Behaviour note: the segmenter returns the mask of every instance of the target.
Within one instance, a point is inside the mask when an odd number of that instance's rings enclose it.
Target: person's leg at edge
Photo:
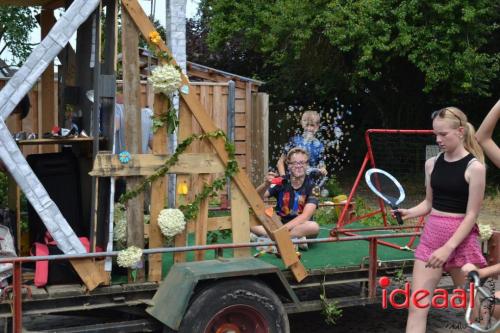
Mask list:
[[[412,294],[420,290],[426,290],[431,293],[427,296],[419,301],[420,304],[430,304],[435,289],[441,278],[443,270],[441,269],[425,268],[426,263],[418,259],[416,259],[414,264],[412,282],[411,286]],[[430,307],[422,308],[418,308],[411,301],[408,313],[408,318],[406,328],[406,333],[426,333],[427,318]]]

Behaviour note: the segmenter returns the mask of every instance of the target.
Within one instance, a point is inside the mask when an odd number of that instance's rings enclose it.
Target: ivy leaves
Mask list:
[[[169,134],[173,134],[178,126],[179,125],[179,121],[176,113],[176,109],[172,105],[172,103],[169,103],[170,109],[158,115],[154,115],[152,118],[153,122],[153,133],[155,133],[159,128],[163,128],[166,124],[167,130]]]
[[[225,149],[228,154],[228,162],[223,176],[214,180],[211,184],[204,184],[200,193],[196,195],[192,203],[180,206],[179,208],[183,213],[187,221],[195,219],[197,217],[201,201],[209,197],[215,196],[219,190],[223,190],[227,180],[238,172],[238,165],[235,156],[235,148],[233,144],[227,140],[225,133],[221,130],[200,134],[193,134],[180,143],[172,156],[161,167],[156,170],[154,174],[146,178],[142,184],[135,188],[124,193],[120,198],[120,203],[124,204],[129,200],[135,197],[142,192],[152,183],[161,177],[165,176],[170,168],[178,161],[179,157],[195,140],[200,141],[207,138],[223,138]]]

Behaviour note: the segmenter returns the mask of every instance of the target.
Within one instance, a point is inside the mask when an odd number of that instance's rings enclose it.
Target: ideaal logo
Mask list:
[[[434,308],[447,308],[450,306],[456,309],[467,309],[467,290],[457,288],[452,291],[450,300],[448,301],[450,294],[446,289],[435,289],[430,303],[424,301],[425,298],[432,294],[428,290],[422,289],[411,292],[410,289],[410,283],[406,282],[404,285],[404,289],[397,288],[391,291],[388,297],[388,291],[386,288],[390,286],[391,282],[390,278],[386,277],[381,277],[379,280],[379,284],[382,289],[382,308],[386,309],[389,302],[394,309],[408,309],[411,301],[416,308],[426,308],[430,306]],[[469,289],[469,297],[470,301],[469,306],[474,309],[474,284],[470,282]]]

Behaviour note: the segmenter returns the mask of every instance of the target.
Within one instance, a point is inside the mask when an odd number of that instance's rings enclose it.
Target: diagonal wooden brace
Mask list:
[[[280,251],[282,258],[286,258],[285,265],[290,268],[297,281],[303,280],[307,275],[305,268],[300,261],[295,251],[287,229],[283,227],[282,223],[276,215],[270,217],[265,214],[265,206],[263,201],[245,173],[240,170],[233,176],[233,180],[239,188],[258,219],[270,236],[274,238]],[[182,91],[180,94],[184,103],[186,104],[198,122],[202,130],[206,133],[218,130],[217,128],[201,103],[195,95],[187,77],[183,73],[182,78]],[[138,29],[146,40],[149,41],[150,32],[157,31],[141,7],[137,0],[122,0],[122,4],[134,21]],[[228,160],[228,155],[225,149],[224,140],[221,138],[209,138],[210,141],[224,166],[227,166]],[[163,41],[158,44],[160,50],[166,52],[173,58],[171,53]],[[171,64],[176,65],[175,60],[171,60]]]

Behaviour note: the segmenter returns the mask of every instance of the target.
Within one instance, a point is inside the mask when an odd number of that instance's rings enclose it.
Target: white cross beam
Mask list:
[[[3,104],[0,108],[0,158],[42,220],[49,232],[57,243],[59,248],[66,254],[85,253],[85,249],[33,171],[30,167],[16,143],[13,139],[5,123],[6,119],[21,100],[30,90],[47,67],[52,64],[55,57],[65,46],[81,24],[86,20],[99,4],[101,0],[75,0],[53,27],[49,33],[34,50],[23,65],[14,75],[0,92],[0,100]]]

